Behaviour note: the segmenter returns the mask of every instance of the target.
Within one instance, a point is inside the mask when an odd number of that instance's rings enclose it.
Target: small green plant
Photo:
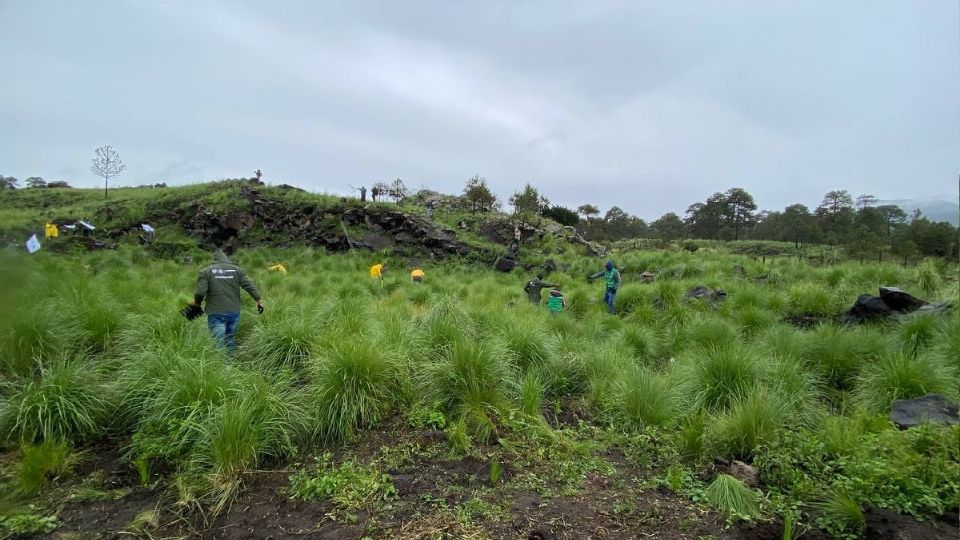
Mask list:
[[[502,472],[499,456],[493,456],[490,461],[489,468],[489,480],[491,485],[496,485],[500,480]]]
[[[712,506],[720,511],[730,520],[750,520],[759,516],[760,512],[757,494],[738,479],[726,474],[721,473],[708,485],[704,492],[704,498]]]
[[[841,491],[831,491],[815,506],[821,515],[817,520],[817,525],[831,533],[836,537],[859,537],[865,526],[865,519],[859,503],[848,494]]]
[[[290,488],[291,498],[303,500],[331,500],[341,509],[349,511],[371,506],[377,502],[391,499],[397,495],[397,491],[388,475],[384,474],[349,461],[333,467],[331,454],[325,453],[318,460],[318,466],[313,475],[301,472],[290,477]]]
[[[466,420],[462,418],[449,426],[446,431],[446,435],[452,451],[455,455],[463,455],[467,454],[472,446],[472,440],[469,433]]]
[[[15,470],[14,479],[14,491],[21,496],[28,497],[34,495],[47,486],[50,480],[69,472],[73,462],[70,456],[70,450],[65,442],[50,439],[36,445],[26,444],[21,447],[21,461]]]
[[[520,381],[519,389],[520,391],[520,409],[523,414],[532,418],[539,417],[544,393],[544,384],[542,378],[537,371],[533,370],[524,374]]]
[[[448,421],[445,415],[434,406],[430,406],[420,403],[416,403],[407,414],[408,423],[411,427],[418,428],[423,428],[428,427],[433,429],[442,430],[447,426]]]
[[[31,504],[28,511],[11,513],[10,515],[0,516],[0,532],[5,532],[12,536],[45,534],[54,531],[59,525],[59,520],[56,515],[45,516],[37,512],[37,508]]]
[[[705,433],[707,425],[707,415],[702,412],[697,412],[681,420],[676,445],[680,456],[689,460],[697,460],[703,455],[705,447]]]
[[[150,459],[146,456],[138,456],[131,461],[138,474],[139,481],[141,486],[148,486],[150,479]]]

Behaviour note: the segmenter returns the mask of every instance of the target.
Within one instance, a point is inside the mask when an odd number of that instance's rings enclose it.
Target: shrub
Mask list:
[[[243,355],[265,365],[280,367],[299,367],[312,355],[317,346],[316,339],[321,323],[303,308],[279,314],[271,312],[264,313],[264,323],[253,328],[242,347]]]
[[[916,281],[921,290],[928,295],[933,295],[938,291],[942,284],[940,274],[934,264],[928,260],[918,266],[916,276]]]
[[[678,451],[681,457],[692,460],[697,460],[702,456],[705,448],[707,421],[707,415],[701,411],[699,411],[686,417],[680,422],[680,428],[677,433],[676,442]]]
[[[748,520],[755,518],[760,514],[758,498],[756,492],[747,487],[742,481],[729,475],[722,473],[717,475],[704,491],[704,498],[709,504],[723,513],[728,519],[733,520],[739,519]]]
[[[316,387],[314,402],[319,415],[318,422],[318,435],[324,440],[335,440],[352,435],[357,427],[375,424],[382,418],[394,403],[398,387],[398,367],[396,358],[392,351],[367,340],[340,339],[323,351],[313,367],[313,381]]]
[[[738,398],[744,396],[758,382],[761,373],[756,358],[749,351],[735,347],[694,348],[681,359],[679,375],[686,394],[696,406],[713,410],[722,409]]]
[[[840,307],[835,301],[829,289],[816,285],[797,285],[790,288],[788,292],[788,312],[794,315],[827,317],[839,314]]]
[[[720,414],[712,428],[708,437],[712,447],[723,455],[741,459],[750,458],[759,446],[775,439],[785,422],[787,411],[781,399],[776,395],[761,387],[757,387],[746,395],[739,398],[732,404],[729,411]]]
[[[619,332],[618,341],[627,349],[632,352],[634,357],[641,363],[647,365],[651,364],[656,354],[658,345],[655,334],[650,330],[646,328],[632,325],[625,325]]]
[[[46,363],[38,362],[38,376],[27,379],[13,379],[2,384],[4,397],[0,403],[0,436],[5,440],[35,442],[46,440],[61,440],[81,442],[101,433],[111,407],[110,394],[100,379],[100,375],[96,367],[76,359],[61,357]]]
[[[28,309],[14,317],[9,313],[0,324],[2,331],[2,347],[0,357],[0,368],[8,375],[27,378],[35,374],[34,370],[41,364],[34,360],[52,358],[67,345],[77,338],[72,329],[61,328],[52,311],[39,307],[35,309]]]
[[[735,313],[735,318],[745,335],[749,337],[755,336],[777,323],[777,317],[774,313],[759,307],[748,306],[741,309]]]
[[[522,377],[519,386],[520,408],[521,412],[526,415],[532,417],[539,417],[541,411],[541,407],[544,390],[544,384],[542,379],[536,370],[527,371]]]
[[[933,349],[933,354],[938,358],[946,365],[950,366],[959,371],[960,371],[960,316],[954,315],[951,321],[943,326],[940,333],[935,340],[936,344]]]
[[[850,329],[831,325],[820,325],[810,334],[805,356],[827,383],[838,389],[851,389],[863,365],[878,358],[887,352],[890,342],[876,330],[865,328]]]
[[[423,374],[423,388],[427,394],[441,404],[445,410],[468,418],[471,425],[483,435],[489,435],[492,428],[491,413],[495,413],[507,404],[516,380],[515,374],[503,351],[493,344],[461,338],[453,342],[433,360],[426,365]]]
[[[125,402],[137,424],[137,430],[133,438],[133,454],[146,459],[163,458],[171,460],[187,455],[202,438],[204,424],[216,413],[219,406],[230,398],[243,392],[245,383],[250,379],[242,372],[225,366],[219,358],[208,356],[187,357],[172,355],[157,357],[157,363],[161,365],[153,368],[160,374],[156,379],[142,378],[133,372],[128,380],[138,385],[128,391]]]
[[[696,346],[703,348],[714,348],[733,347],[737,342],[738,334],[735,326],[728,321],[717,317],[704,317],[691,323],[687,328],[687,333],[689,342]]]
[[[817,519],[817,525],[831,533],[836,537],[842,537],[848,534],[858,538],[865,526],[865,518],[858,502],[845,492],[835,490],[828,493],[816,506],[821,516]]]
[[[921,314],[908,317],[902,322],[898,331],[901,348],[907,353],[911,355],[917,355],[931,344],[939,333],[940,327],[940,321],[937,315],[933,314]]]
[[[624,284],[618,292],[616,299],[616,305],[618,313],[628,314],[633,312],[637,309],[647,304],[647,295],[645,290],[640,284]]]
[[[541,319],[533,317],[519,317],[512,320],[502,329],[500,337],[504,350],[521,370],[525,370],[531,367],[540,367],[552,354],[552,342],[556,339],[547,330]]]
[[[637,428],[648,426],[662,426],[673,420],[677,409],[676,402],[671,386],[663,377],[643,368],[634,368],[626,371],[613,387],[612,409],[615,417],[628,427]]]
[[[887,412],[894,401],[900,399],[911,399],[934,393],[942,394],[950,399],[957,400],[957,370],[945,365],[934,355],[925,355],[915,358],[902,354],[888,354],[865,367],[858,383],[855,396],[858,402],[871,412]]]

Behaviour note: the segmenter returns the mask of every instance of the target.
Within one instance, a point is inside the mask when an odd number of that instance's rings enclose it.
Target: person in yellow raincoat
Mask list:
[[[383,287],[383,272],[387,269],[387,265],[384,263],[379,263],[370,267],[369,273],[370,277],[379,280],[380,286]]]
[[[59,229],[58,229],[57,225],[47,222],[44,227],[45,233],[45,237],[49,239],[50,238],[57,238],[59,233]]]
[[[419,283],[423,281],[425,277],[425,272],[421,268],[417,267],[410,273],[411,281]]]

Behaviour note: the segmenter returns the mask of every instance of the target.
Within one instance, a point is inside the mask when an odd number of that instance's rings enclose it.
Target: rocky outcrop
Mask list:
[[[728,294],[722,289],[713,290],[705,286],[699,285],[687,291],[683,298],[687,299],[708,300],[716,302],[721,302],[725,300]]]
[[[171,221],[178,223],[189,235],[206,247],[221,246],[229,242],[241,245],[271,244],[276,245],[307,244],[336,252],[351,249],[396,249],[407,254],[422,254],[426,252],[435,257],[464,256],[474,251],[473,247],[458,240],[455,232],[438,227],[424,218],[391,207],[354,202],[325,207],[310,203],[297,203],[270,197],[253,187],[244,186],[240,192],[246,203],[226,211],[209,208],[200,203],[189,204],[170,209],[157,208],[149,218],[159,223]]]
[[[541,228],[523,221],[504,219],[494,219],[483,224],[478,231],[481,236],[495,243],[508,245],[515,240],[516,228],[520,231],[521,244],[534,239],[541,239],[548,235],[565,239],[570,243],[583,247],[588,255],[600,257],[607,253],[604,247],[588,241],[581,236],[571,227],[564,227],[546,220]]]
[[[518,264],[517,260],[512,257],[508,255],[501,258],[496,262],[495,267],[496,270],[503,273],[508,273],[512,271]]]
[[[945,312],[950,308],[949,304],[942,303],[932,304],[919,299],[896,287],[879,287],[879,296],[864,294],[859,296],[854,304],[842,317],[845,322],[855,324],[890,318],[902,318],[906,315],[916,312]]]
[[[942,424],[958,424],[958,405],[949,402],[942,396],[933,394],[908,400],[898,400],[893,403],[889,416],[892,422],[901,429],[911,428],[926,422]]]

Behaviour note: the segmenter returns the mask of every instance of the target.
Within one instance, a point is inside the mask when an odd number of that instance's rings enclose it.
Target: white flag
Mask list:
[[[29,253],[34,253],[39,250],[40,250],[41,246],[39,241],[34,233],[26,243],[26,247]]]

